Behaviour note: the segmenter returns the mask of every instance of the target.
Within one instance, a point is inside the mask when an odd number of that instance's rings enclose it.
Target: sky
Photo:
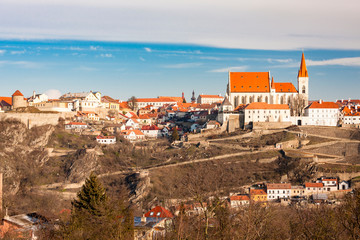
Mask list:
[[[329,0],[304,1],[270,0],[235,1],[231,0],[216,1],[194,0],[171,1],[159,0],[135,0],[131,1],[95,0],[0,0],[0,96],[10,96],[17,88],[27,96],[31,95],[33,90],[39,93],[45,92],[53,96],[69,92],[90,91],[98,91],[117,99],[125,100],[133,95],[137,97],[180,96],[182,91],[189,98],[193,89],[197,94],[225,94],[228,71],[270,71],[276,82],[291,82],[297,87],[296,80],[302,51],[304,51],[309,72],[310,98],[329,100],[353,98],[359,98],[358,90],[360,86],[360,31],[357,25],[360,21],[360,0],[339,1]]]

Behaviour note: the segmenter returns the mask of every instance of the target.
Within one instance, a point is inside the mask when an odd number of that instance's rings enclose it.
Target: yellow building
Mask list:
[[[263,189],[250,189],[250,200],[253,202],[266,202],[267,200],[267,194],[265,190]]]

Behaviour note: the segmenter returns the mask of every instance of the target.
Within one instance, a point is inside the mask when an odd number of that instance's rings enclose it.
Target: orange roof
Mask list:
[[[12,105],[12,98],[10,97],[0,97],[0,102],[3,101],[10,105]]]
[[[270,183],[268,184],[267,185],[267,189],[291,189],[291,184],[289,183],[273,183],[275,184]]]
[[[307,108],[333,108],[338,109],[339,107],[339,105],[333,102],[324,102],[320,103],[315,101],[311,103]]]
[[[293,84],[289,82],[281,83],[273,83],[272,81],[272,88],[275,88],[275,91],[278,92],[286,92],[297,93],[297,91]]]
[[[113,136],[106,136],[100,135],[95,138],[97,139],[114,139],[117,137]]]
[[[264,189],[250,189],[250,195],[267,195],[267,194]]]
[[[12,96],[25,96],[18,90],[16,90]]]
[[[298,77],[308,77],[308,74],[305,61],[304,53],[302,53],[302,56],[300,68],[298,73]]]
[[[254,102],[249,104],[244,108],[247,109],[279,109],[288,110],[289,108],[290,107],[286,104],[269,104],[265,102]]]
[[[219,95],[198,95],[202,98],[217,98],[222,99],[225,98]]]
[[[148,212],[143,215],[146,217],[150,217],[167,218],[173,218],[173,214],[168,210],[160,206],[156,206],[156,207],[152,209]]]
[[[171,99],[179,103],[182,103],[183,102],[183,98],[181,97],[170,97],[172,96],[168,97],[164,96],[160,96],[157,98],[166,98]]]
[[[230,84],[230,92],[270,92],[269,79],[270,79],[269,74],[269,72],[230,72],[229,80]]]
[[[318,187],[323,187],[323,183],[311,183],[307,182],[306,184],[305,182],[305,187],[312,187],[312,188],[316,187],[320,188]]]
[[[240,195],[236,196],[232,196],[230,197],[230,201],[243,201],[250,200],[249,196],[247,195]]]
[[[140,129],[143,130],[159,130],[161,129],[156,126],[156,125],[153,125],[149,126],[144,126]]]
[[[167,97],[161,97],[163,98],[158,97],[160,98],[139,98],[135,100],[138,102],[177,102],[177,101],[171,98]]]
[[[78,122],[71,122],[67,124],[65,125],[88,125],[86,123]]]
[[[121,131],[121,133],[127,135],[131,134],[131,132],[133,132],[137,135],[144,135],[141,131],[136,129],[137,130],[125,130]]]
[[[128,102],[122,102],[120,103],[119,104],[121,109],[128,109],[131,107],[128,106]]]
[[[139,118],[142,119],[150,119],[148,115],[146,114],[142,114],[144,115],[139,115]]]

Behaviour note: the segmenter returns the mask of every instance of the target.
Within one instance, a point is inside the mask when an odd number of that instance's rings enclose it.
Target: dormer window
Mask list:
[[[259,86],[256,87],[259,88]]]
[[[154,212],[150,212],[150,216],[153,216],[154,214]]]
[[[161,212],[159,212],[155,215],[158,217],[160,216]]]

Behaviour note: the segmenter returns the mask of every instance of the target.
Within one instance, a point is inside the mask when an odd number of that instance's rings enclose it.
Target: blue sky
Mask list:
[[[27,96],[31,95],[33,90],[40,93],[53,89],[61,92],[98,91],[115,98],[125,100],[133,95],[138,97],[175,96],[180,96],[183,91],[188,98],[194,88],[196,94],[225,94],[228,71],[270,71],[276,82],[291,82],[297,87],[296,79],[301,57],[302,50],[253,50],[220,48],[191,45],[107,42],[101,41],[67,41],[63,40],[27,41],[3,40],[0,44],[0,68],[2,85],[0,95],[9,97],[17,88]],[[353,98],[359,98],[360,78],[360,50],[320,50],[304,49],[310,80],[310,98],[330,100]]]
[[[136,0],[132,1],[118,0],[0,0],[0,95],[10,95],[18,88],[28,97],[33,91],[44,92],[53,89],[52,93],[97,90],[107,95],[124,100],[133,95],[140,97],[155,97],[159,95],[169,95],[180,96],[183,90],[188,98],[194,88],[195,93],[224,94],[227,81],[227,71],[270,71],[276,81],[292,81],[295,85],[302,49],[305,53],[310,77],[310,98],[330,100],[345,98],[357,98],[360,85],[360,32],[357,25],[360,21],[360,1],[316,0],[291,1],[287,0],[227,0],[219,1],[197,0]]]

